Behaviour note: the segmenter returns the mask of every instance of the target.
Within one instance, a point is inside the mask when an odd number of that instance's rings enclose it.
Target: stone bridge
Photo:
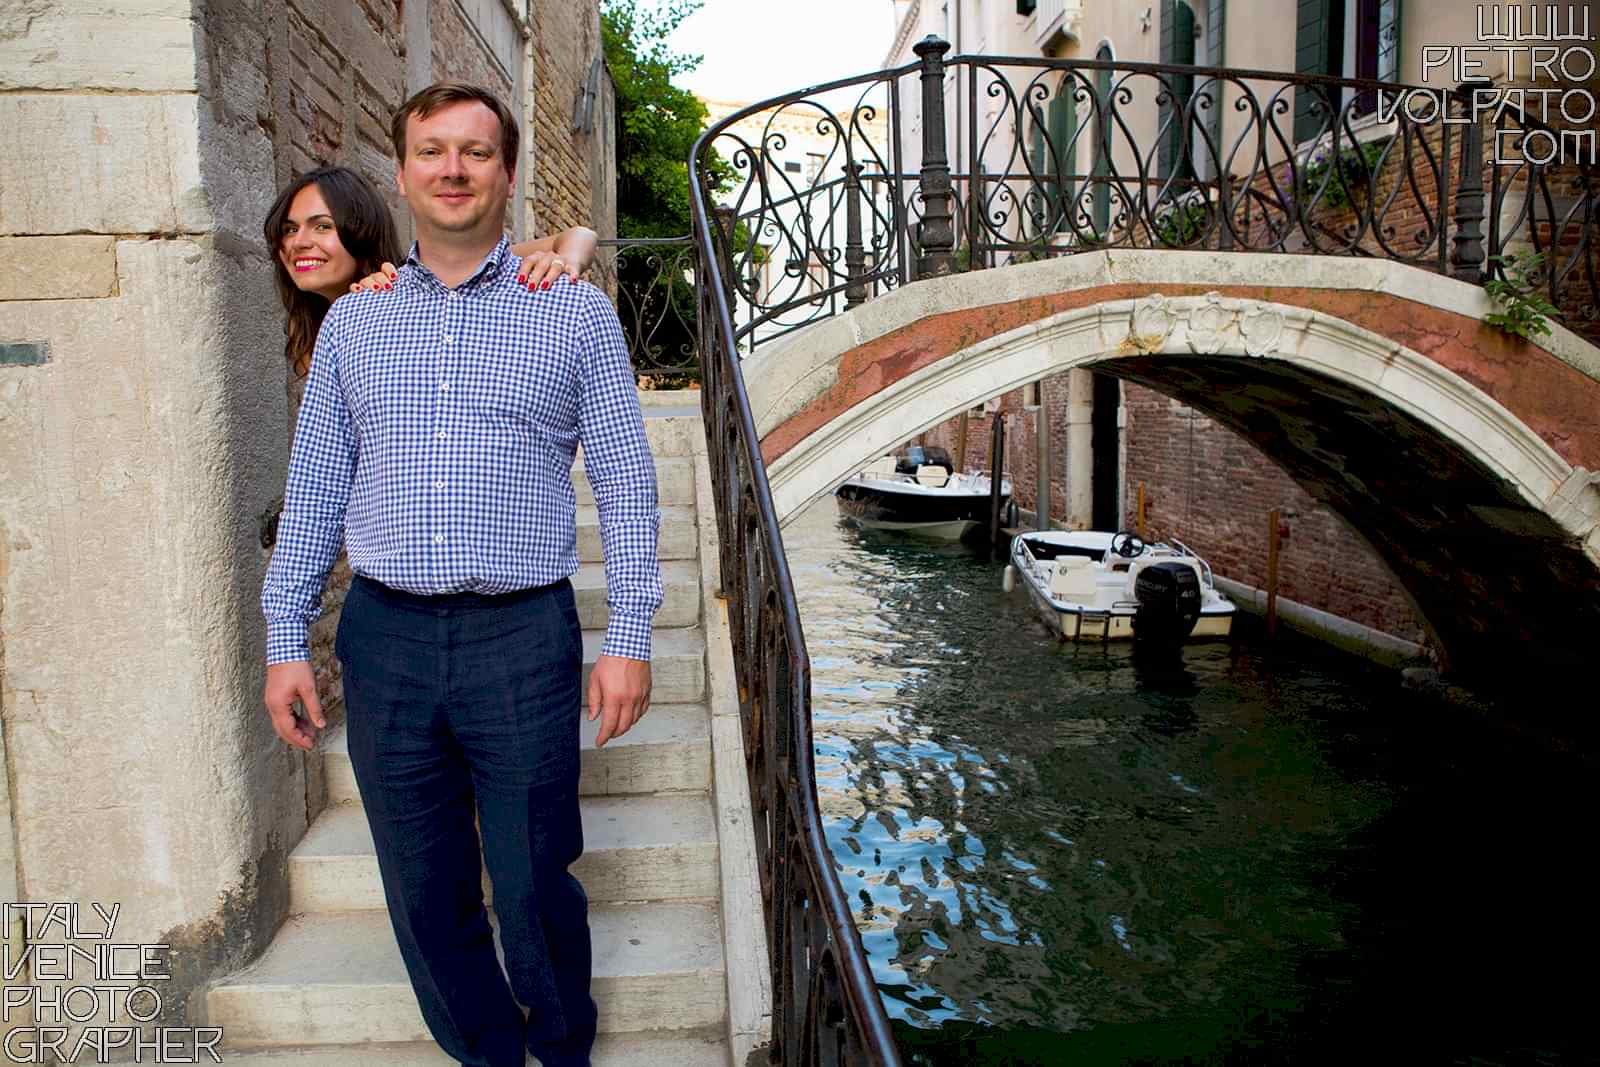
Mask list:
[[[1123,250],[1100,252],[920,281],[758,349],[743,365],[779,518],[785,521],[877,455],[960,412],[1029,382],[1074,368],[1087,368],[1148,386],[1195,408],[1245,437],[1365,537],[1404,583],[1455,672],[1493,682],[1512,656],[1548,679],[1591,661],[1600,644],[1600,382],[1600,350],[1560,327],[1540,343],[1526,342],[1483,323],[1496,308],[1480,287],[1388,261],[1286,255]]]

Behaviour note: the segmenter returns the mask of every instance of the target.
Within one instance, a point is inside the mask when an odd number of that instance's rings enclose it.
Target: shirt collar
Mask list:
[[[510,242],[503,233],[496,245],[485,257],[474,272],[456,288],[465,291],[493,284],[504,268],[508,259],[514,259],[510,253]],[[448,288],[421,262],[418,243],[414,241],[405,260],[404,266],[411,267],[418,282],[443,289]]]

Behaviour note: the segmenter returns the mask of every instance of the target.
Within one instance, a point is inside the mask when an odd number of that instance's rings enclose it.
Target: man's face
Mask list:
[[[499,122],[493,111],[477,100],[446,104],[423,119],[412,113],[406,121],[406,157],[400,161],[397,178],[400,194],[408,200],[418,225],[419,235],[427,230],[456,234],[498,234],[503,229],[505,208],[511,194],[513,162],[501,159]]]

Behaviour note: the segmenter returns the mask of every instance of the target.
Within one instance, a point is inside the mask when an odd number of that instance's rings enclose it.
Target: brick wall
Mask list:
[[[1243,438],[1187,407],[1145,387],[1125,385],[1125,498],[1131,527],[1138,484],[1145,483],[1147,533],[1154,539],[1178,537],[1208,560],[1217,574],[1263,589],[1266,583],[1267,513],[1274,508],[1286,513],[1290,536],[1280,547],[1279,594],[1413,642],[1424,642],[1425,632],[1405,591],[1370,546],[1339,517],[1316,501]]]
[[[615,218],[597,218],[592,159],[606,154],[600,138],[610,126],[601,113],[608,97],[594,101],[593,126],[588,133],[573,129],[574,101],[580,89],[588,82],[592,61],[600,55],[599,18],[596,4],[536,4],[532,47],[534,75],[525,108],[539,166],[528,187],[530,225],[540,233],[550,233],[575,225],[589,225],[605,237],[615,236]]]

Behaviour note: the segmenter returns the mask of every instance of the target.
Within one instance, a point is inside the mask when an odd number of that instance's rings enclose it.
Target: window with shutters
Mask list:
[[[1401,0],[1297,0],[1296,72],[1384,81],[1398,80]],[[1376,92],[1358,93],[1351,89],[1324,91],[1301,89],[1296,92],[1295,135],[1298,142],[1314,139],[1326,132],[1341,109],[1348,105],[1352,117],[1362,117],[1376,110]]]

